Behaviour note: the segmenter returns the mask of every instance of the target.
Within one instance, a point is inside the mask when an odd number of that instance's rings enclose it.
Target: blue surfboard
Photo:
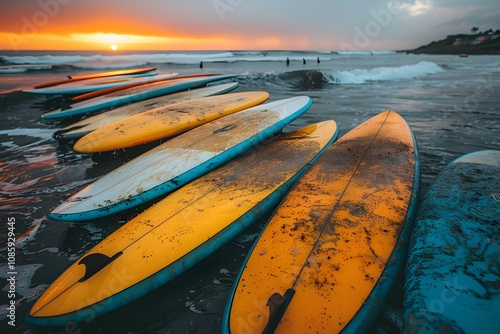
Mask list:
[[[24,92],[45,95],[49,97],[57,95],[73,95],[91,92],[102,89],[106,89],[126,85],[152,82],[155,78],[158,72],[148,72],[144,73],[136,74],[99,78],[90,79],[83,81],[77,81],[44,88],[22,90]]]
[[[73,104],[69,108],[63,109],[58,109],[42,115],[42,119],[58,119],[68,117],[76,116],[98,111],[103,109],[116,107],[134,102],[138,102],[163,95],[186,90],[196,87],[200,87],[212,82],[229,79],[234,77],[234,75],[214,75],[210,76],[204,76],[174,79],[168,79],[164,81],[133,87],[103,95],[95,98]]]
[[[500,333],[500,150],[486,150],[465,155],[450,163],[437,177],[424,197],[418,212],[411,240],[405,277],[404,296],[404,317],[406,333]]]

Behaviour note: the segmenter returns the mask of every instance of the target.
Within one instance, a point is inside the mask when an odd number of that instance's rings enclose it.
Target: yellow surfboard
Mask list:
[[[325,121],[275,137],[247,151],[240,156],[172,193],[149,209],[134,218],[97,245],[60,276],[44,293],[34,305],[27,320],[36,325],[60,326],[70,322],[87,321],[98,315],[108,312],[144,295],[164,284],[205,258],[276,206],[290,188],[318,156],[325,149],[337,138],[338,130],[334,121]]]
[[[219,96],[214,96],[191,100],[149,110],[126,118],[98,129],[84,136],[75,143],[74,150],[83,153],[90,153],[110,151],[131,147],[174,136],[216,119],[257,105],[265,101],[269,96],[268,92],[258,92],[246,92],[232,93]]]
[[[237,82],[215,85],[165,95],[139,102],[126,105],[89,117],[67,126],[55,132],[53,135],[55,139],[63,141],[76,140],[93,131],[110,124],[117,122],[126,118],[152,109],[162,107],[171,104],[204,97],[218,95],[229,92],[238,86]]]
[[[317,160],[292,189],[268,223],[246,261],[227,304],[223,322],[223,333],[337,333],[366,332],[382,307],[391,287],[403,265],[406,254],[405,248],[417,202],[419,171],[415,140],[411,130],[403,119],[394,111],[386,111],[360,125],[339,140]]]

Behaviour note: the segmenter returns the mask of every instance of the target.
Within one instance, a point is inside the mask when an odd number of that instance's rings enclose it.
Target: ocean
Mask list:
[[[58,98],[46,100],[43,96],[21,92],[36,84],[75,75],[116,69],[155,66],[162,73],[176,72],[180,73],[213,72],[237,75],[238,91],[264,90],[270,93],[270,101],[306,94],[314,100],[311,108],[302,116],[286,127],[285,131],[328,119],[334,119],[340,128],[340,137],[362,122],[387,109],[395,110],[403,116],[414,131],[419,147],[422,195],[445,164],[463,154],[484,149],[500,149],[500,56],[413,55],[389,51],[365,52],[293,51],[127,52],[57,51],[0,51],[0,209],[1,215],[0,274],[2,290],[0,294],[0,333],[218,333],[227,296],[242,262],[264,222],[257,223],[204,261],[156,291],[111,313],[79,325],[71,324],[64,328],[37,328],[25,323],[24,318],[39,295],[67,268],[88,250],[139,212],[143,207],[122,214],[85,223],[54,222],[46,217],[58,204],[89,183],[125,162],[123,157],[110,157],[95,163],[89,155],[75,153],[68,144],[59,144],[51,135],[68,122],[41,120],[40,115],[66,103]],[[370,333],[399,333],[402,327],[401,303],[402,285],[401,280],[392,293],[387,305],[371,329]],[[15,256],[9,255],[8,232],[15,232],[17,242]],[[9,326],[9,302],[16,300],[15,326]],[[15,285],[9,283],[11,269],[7,266],[12,259],[15,267]],[[15,296],[8,293],[15,286]]]

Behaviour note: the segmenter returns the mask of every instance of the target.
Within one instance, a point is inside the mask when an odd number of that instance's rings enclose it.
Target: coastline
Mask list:
[[[455,54],[478,55],[500,55],[500,29],[495,32],[491,30],[488,32],[469,35],[468,34],[450,35],[445,39],[438,41],[434,41],[428,44],[412,50],[404,50],[398,51],[409,54],[428,54],[451,55]]]

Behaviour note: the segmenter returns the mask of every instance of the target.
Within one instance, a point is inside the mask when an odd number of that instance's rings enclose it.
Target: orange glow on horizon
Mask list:
[[[228,35],[196,36],[189,36],[173,32],[166,36],[149,34],[147,35],[99,32],[93,33],[49,33],[42,31],[26,34],[0,31],[0,50],[10,50],[15,51],[24,50],[109,50],[113,44],[118,50],[139,50],[231,50],[246,49],[250,50],[277,49],[286,47],[280,38],[272,35],[264,37],[254,38],[247,36]]]
[[[110,50],[111,46],[114,45],[121,50],[221,50],[244,49],[278,49],[283,47],[280,39],[272,36],[253,40],[241,39],[235,36],[212,36],[208,37],[198,36],[180,36],[176,35],[164,36],[143,35],[108,33],[82,33],[60,34],[37,33],[31,34],[19,34],[4,32],[0,32],[0,50],[20,50]]]

